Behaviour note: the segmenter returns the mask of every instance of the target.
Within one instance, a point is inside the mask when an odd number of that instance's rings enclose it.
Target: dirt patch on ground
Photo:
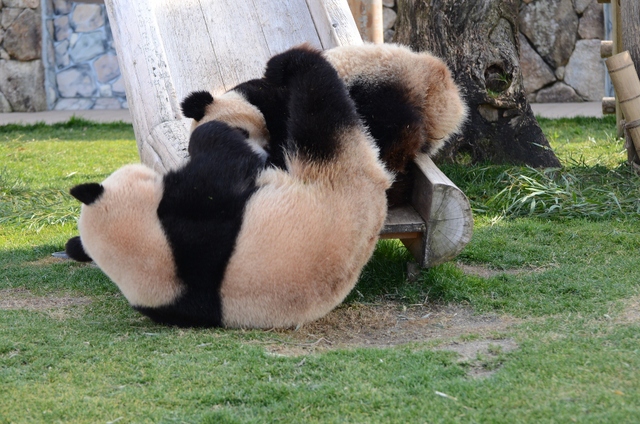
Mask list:
[[[512,339],[495,339],[493,340],[477,340],[465,342],[455,342],[436,348],[440,350],[452,351],[458,354],[458,363],[465,363],[468,367],[467,374],[474,378],[485,378],[490,376],[496,372],[502,364],[502,355],[515,350],[519,347]]]
[[[37,296],[26,289],[2,289],[0,292],[0,310],[16,310],[47,311],[53,314],[54,316],[59,317],[60,313],[56,312],[74,306],[82,306],[90,304],[92,301],[89,297],[67,296]]]
[[[441,340],[449,340],[472,334],[476,338],[495,338],[499,333],[520,322],[515,318],[503,315],[476,315],[470,308],[458,305],[442,305],[432,304],[404,307],[395,303],[389,303],[370,305],[358,304],[339,307],[324,318],[295,330],[278,330],[273,332],[277,340],[266,346],[268,352],[290,356],[304,355],[316,350],[356,347],[389,347],[414,342],[427,342]]]
[[[457,263],[456,266],[462,270],[465,274],[470,275],[477,276],[483,278],[489,278],[504,274],[509,275],[517,275],[544,271],[544,268],[518,268],[501,270],[488,268],[484,266],[476,265],[470,265],[461,263]]]
[[[622,312],[616,317],[615,321],[618,323],[629,324],[633,324],[640,323],[640,296],[635,296],[625,301],[625,306]]]

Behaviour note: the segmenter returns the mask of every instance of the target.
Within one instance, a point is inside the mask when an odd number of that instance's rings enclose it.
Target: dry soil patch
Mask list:
[[[324,349],[358,347],[386,347],[415,342],[424,342],[454,339],[464,335],[474,334],[475,338],[492,339],[499,333],[520,322],[518,319],[509,316],[489,314],[479,315],[474,313],[471,308],[459,305],[445,305],[429,304],[404,307],[395,303],[374,304],[376,305],[356,304],[339,307],[324,318],[295,330],[279,330],[274,332],[277,340],[267,346],[267,350],[272,353],[293,356],[305,354],[318,349]]]
[[[0,310],[16,310],[21,309],[35,311],[41,311],[66,308],[71,306],[86,305],[91,303],[91,299],[87,297],[69,296],[36,296],[26,289],[2,289],[0,292]]]

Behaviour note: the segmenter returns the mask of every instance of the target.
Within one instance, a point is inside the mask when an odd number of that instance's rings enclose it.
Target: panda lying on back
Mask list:
[[[353,103],[336,72],[319,52],[303,46],[273,57],[268,63],[264,80],[291,93],[285,106],[287,110],[287,142],[283,144],[286,169],[266,167],[261,149],[246,131],[215,120],[200,124],[191,135],[188,162],[181,168],[163,176],[140,164],[122,167],[100,184],[92,183],[75,186],[70,193],[83,203],[79,224],[80,236],[69,240],[65,251],[76,260],[93,260],[118,286],[133,307],[157,322],[182,326],[214,326],[267,328],[296,326],[325,315],[347,296],[373,251],[387,212],[385,193],[390,184],[390,176],[379,161],[377,149],[359,119]]]
[[[406,203],[411,189],[410,164],[419,152],[435,155],[461,127],[466,118],[467,108],[447,66],[442,60],[426,52],[417,53],[404,46],[394,44],[340,46],[323,52],[324,57],[332,64],[347,87],[359,114],[379,147],[382,161],[388,169],[396,174],[396,181],[388,194],[391,205]],[[215,98],[207,91],[193,92],[182,103],[184,116],[194,119],[193,128],[212,119],[223,121],[246,130],[255,143],[268,151],[270,164],[283,168],[289,108],[283,108],[291,94],[286,87],[273,85],[267,77],[248,81]]]

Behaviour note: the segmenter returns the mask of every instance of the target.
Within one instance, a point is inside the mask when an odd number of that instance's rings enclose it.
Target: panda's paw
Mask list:
[[[307,44],[303,44],[272,57],[268,62],[266,68],[264,75],[264,79],[276,86],[287,86],[293,77],[306,73],[321,64],[321,67],[326,62],[320,51]]]
[[[79,262],[89,262],[93,260],[85,251],[82,244],[81,239],[78,235],[68,240],[65,246],[65,251],[68,256],[72,259]]]

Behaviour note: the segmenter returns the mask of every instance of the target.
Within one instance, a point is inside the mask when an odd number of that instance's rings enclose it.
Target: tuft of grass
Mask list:
[[[9,183],[6,171],[0,171],[0,224],[12,224],[25,225],[29,229],[41,230],[48,225],[63,225],[70,222],[76,222],[81,207],[74,202],[72,202],[68,193],[57,188],[43,188],[34,193],[21,180],[15,179]]]
[[[498,212],[500,217],[535,216],[546,218],[579,218],[600,219],[623,218],[640,214],[640,178],[629,167],[623,166],[611,170],[601,167],[589,167],[572,165],[564,169],[535,169],[531,167],[507,170],[497,179],[497,183],[505,187],[486,202],[486,211]]]
[[[640,178],[627,164],[622,140],[612,136],[615,126],[615,117],[608,116],[602,119],[583,117],[553,120],[539,118],[539,122],[553,149],[563,165],[560,169],[535,169],[530,167],[486,164],[473,166],[443,165],[443,170],[469,197],[474,213],[478,216],[488,216],[496,220],[526,216],[548,219],[588,219],[597,220],[636,217],[640,214]]]

